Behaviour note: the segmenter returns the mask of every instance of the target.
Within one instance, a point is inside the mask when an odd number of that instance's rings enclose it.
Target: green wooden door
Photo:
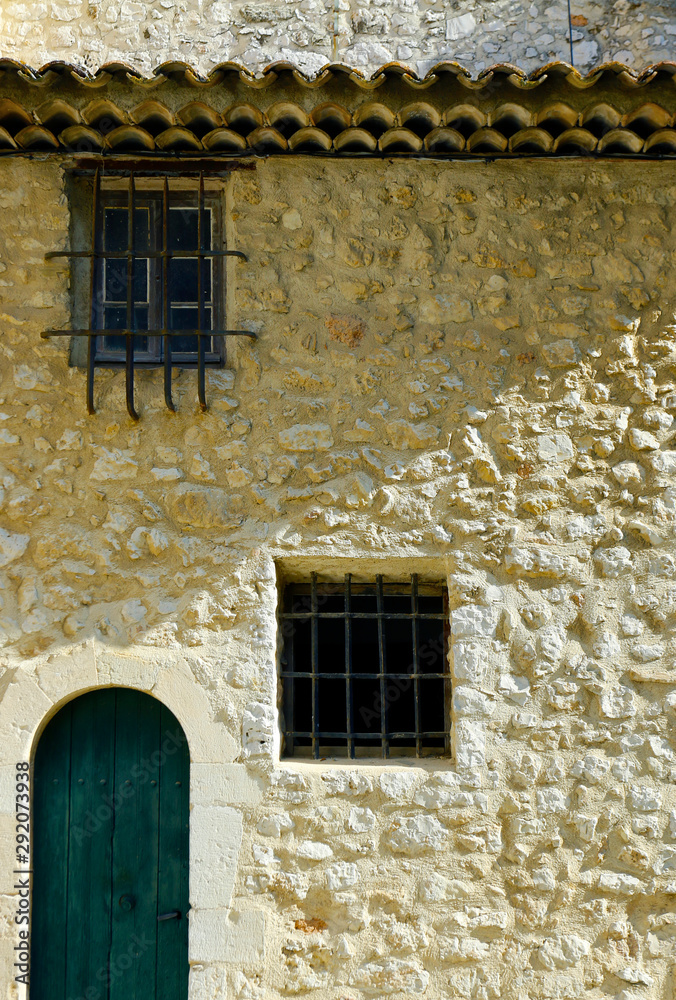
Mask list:
[[[33,869],[30,1000],[186,1000],[188,992],[188,872],[189,756],[185,736],[175,716],[158,701],[139,691],[110,687],[85,694],[68,703],[48,724],[37,746],[33,782]]]

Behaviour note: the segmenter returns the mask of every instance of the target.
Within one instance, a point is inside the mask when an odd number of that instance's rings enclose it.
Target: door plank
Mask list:
[[[70,816],[68,846],[68,897],[66,911],[67,930],[66,997],[81,997],[91,986],[100,991],[100,1000],[107,1000],[108,959],[110,931],[111,836],[113,825],[113,810],[102,802],[101,790],[110,787],[114,749],[114,690],[104,690],[85,695],[72,701],[70,801]]]
[[[33,870],[32,894],[30,991],[31,1000],[43,1000],[65,996],[67,942],[65,917],[68,887],[68,836],[69,822],[72,706],[68,704],[49,722],[38,745],[33,773],[32,832],[32,855],[31,866]]]
[[[162,706],[162,741],[163,763],[161,769],[160,804],[160,830],[159,914],[180,910],[181,918],[163,921],[158,924],[157,989],[157,1000],[184,1000],[188,991],[188,921],[187,912],[189,904],[188,881],[189,771],[189,753],[186,739],[178,720],[166,707]]]

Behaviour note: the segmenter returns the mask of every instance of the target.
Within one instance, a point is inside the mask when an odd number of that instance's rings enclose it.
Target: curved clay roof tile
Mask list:
[[[577,124],[579,116],[578,112],[565,103],[561,102],[556,102],[546,106],[538,112],[535,118],[535,124],[544,129],[555,139],[561,132],[573,127]]]
[[[629,128],[644,139],[658,130],[668,127],[673,124],[674,116],[662,107],[654,103],[647,103],[623,116],[621,122],[623,126]]]
[[[297,131],[309,125],[309,118],[306,112],[296,104],[286,101],[280,101],[270,106],[267,112],[269,124],[287,139]]]
[[[163,104],[154,100],[146,100],[133,109],[129,116],[131,121],[139,125],[155,137],[175,124],[174,114]]]
[[[234,153],[241,152],[247,148],[246,139],[237,132],[225,127],[218,127],[202,137],[202,143],[205,148],[214,152],[223,152]]]
[[[201,139],[207,134],[223,124],[222,116],[217,113],[211,106],[195,101],[183,107],[176,116],[178,121]]]
[[[288,143],[290,149],[296,152],[327,152],[331,149],[332,143],[331,137],[328,133],[317,127],[311,126],[300,129],[289,138]]]
[[[653,155],[672,155],[676,154],[676,130],[670,129],[662,129],[652,134],[644,143],[644,152]]]
[[[59,138],[60,143],[69,151],[81,153],[96,152],[100,152],[105,146],[105,140],[100,132],[85,125],[78,124],[69,127],[65,129],[60,133]]]
[[[416,153],[422,149],[422,140],[414,132],[407,128],[403,127],[397,127],[389,130],[381,136],[378,142],[378,148],[387,155],[394,154]]]
[[[36,118],[44,126],[57,135],[67,128],[78,124],[82,121],[79,111],[61,99],[54,99],[44,103],[36,109]]]
[[[52,132],[42,126],[36,125],[30,125],[18,132],[14,138],[18,146],[26,150],[45,151],[50,151],[58,149],[59,145],[58,141]]]
[[[460,152],[465,148],[465,138],[456,130],[445,126],[441,126],[432,130],[424,139],[424,148],[432,153],[441,154],[448,154]]]
[[[5,98],[0,101],[0,127],[4,128],[10,135],[14,135],[29,125],[33,124],[33,118],[26,110],[14,101]]]
[[[487,118],[486,114],[474,105],[466,104],[460,104],[450,108],[443,114],[443,124],[455,129],[463,135],[466,139],[476,130],[485,126],[487,122]]]
[[[351,125],[352,117],[350,113],[342,106],[332,102],[324,102],[314,108],[310,115],[310,119],[311,123],[322,130],[332,138],[336,136]]]
[[[608,154],[616,153],[631,154],[639,153],[642,149],[644,144],[644,139],[629,129],[618,128],[608,132],[599,140],[597,148],[599,153]]]
[[[413,102],[402,108],[398,116],[400,125],[409,129],[422,139],[441,123],[441,117],[438,111],[429,104],[422,102]]]
[[[384,104],[375,102],[367,102],[358,108],[353,117],[355,127],[366,129],[377,140],[389,129],[393,128],[395,124],[395,116],[391,109]]]
[[[589,107],[580,115],[580,124],[599,139],[609,131],[617,127],[620,122],[620,115],[618,111],[607,103],[599,103]]]
[[[377,141],[372,132],[363,128],[355,127],[350,127],[345,130],[335,137],[333,142],[334,148],[338,153],[348,154],[369,153],[375,152],[377,145]]]
[[[509,139],[519,131],[529,127],[533,122],[533,116],[531,112],[519,104],[511,103],[504,103],[498,107],[489,115],[488,123],[491,127],[496,129]]]
[[[270,126],[263,126],[256,129],[247,136],[247,142],[250,148],[255,152],[261,154],[273,153],[285,151],[288,147],[288,143],[285,137],[276,129]]]
[[[98,98],[92,101],[83,109],[82,116],[85,122],[105,134],[111,132],[116,128],[127,123],[128,119],[126,113],[110,100]]]
[[[174,125],[159,134],[155,138],[156,146],[163,150],[168,150],[174,152],[182,152],[197,151],[203,148],[201,141],[196,137],[194,133],[184,127]]]
[[[520,130],[509,138],[509,151],[523,155],[538,155],[545,154],[551,151],[554,141],[551,134],[543,128],[539,128],[534,126],[530,126]]]
[[[228,127],[246,138],[252,132],[257,128],[263,125],[264,120],[262,112],[257,108],[250,104],[246,103],[238,103],[232,105],[223,112],[223,120]]]
[[[597,138],[589,131],[579,127],[575,127],[565,131],[558,136],[554,143],[553,152],[559,155],[576,155],[595,152],[597,144]]]
[[[508,141],[506,137],[495,129],[485,127],[477,130],[470,135],[467,141],[467,147],[469,151],[476,154],[481,153],[496,153],[503,152],[507,149]]]
[[[123,125],[112,130],[106,137],[107,145],[112,149],[119,151],[143,152],[152,151],[155,147],[155,143],[152,135],[140,126],[136,125]]]

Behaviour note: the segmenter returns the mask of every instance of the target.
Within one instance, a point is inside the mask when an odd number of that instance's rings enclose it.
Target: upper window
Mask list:
[[[134,404],[134,373],[137,368],[163,367],[165,404],[173,411],[172,376],[173,368],[197,368],[198,399],[202,409],[207,409],[205,368],[223,365],[225,337],[233,335],[256,337],[252,331],[225,329],[225,260],[228,255],[247,260],[245,253],[225,248],[222,211],[222,182],[187,169],[169,177],[151,169],[105,174],[99,168],[85,198],[92,200],[89,213],[81,212],[84,191],[76,185],[71,233],[73,250],[48,252],[47,258],[64,257],[71,259],[73,296],[73,329],[46,331],[43,336],[69,336],[74,338],[73,363],[87,366],[87,409],[94,413],[94,372],[96,367],[125,367],[127,409],[132,419],[138,419]]]
[[[342,584],[320,583],[315,573],[308,583],[295,583],[285,586],[281,615],[283,642],[281,680],[283,753],[287,756],[320,758],[325,756],[342,757],[440,756],[450,754],[450,711],[451,683],[448,661],[448,599],[444,585],[424,583],[414,576],[407,583],[386,583],[380,575],[371,583],[355,583],[348,575]]]

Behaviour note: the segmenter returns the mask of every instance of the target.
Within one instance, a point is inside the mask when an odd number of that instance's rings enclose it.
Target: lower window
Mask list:
[[[371,582],[354,582],[349,574],[341,584],[320,582],[316,573],[308,582],[285,585],[281,615],[283,642],[281,679],[283,752],[286,757],[345,757],[442,756],[450,753],[450,713],[451,681],[448,662],[448,601],[446,587],[412,578],[407,582],[387,582],[379,575]]]

